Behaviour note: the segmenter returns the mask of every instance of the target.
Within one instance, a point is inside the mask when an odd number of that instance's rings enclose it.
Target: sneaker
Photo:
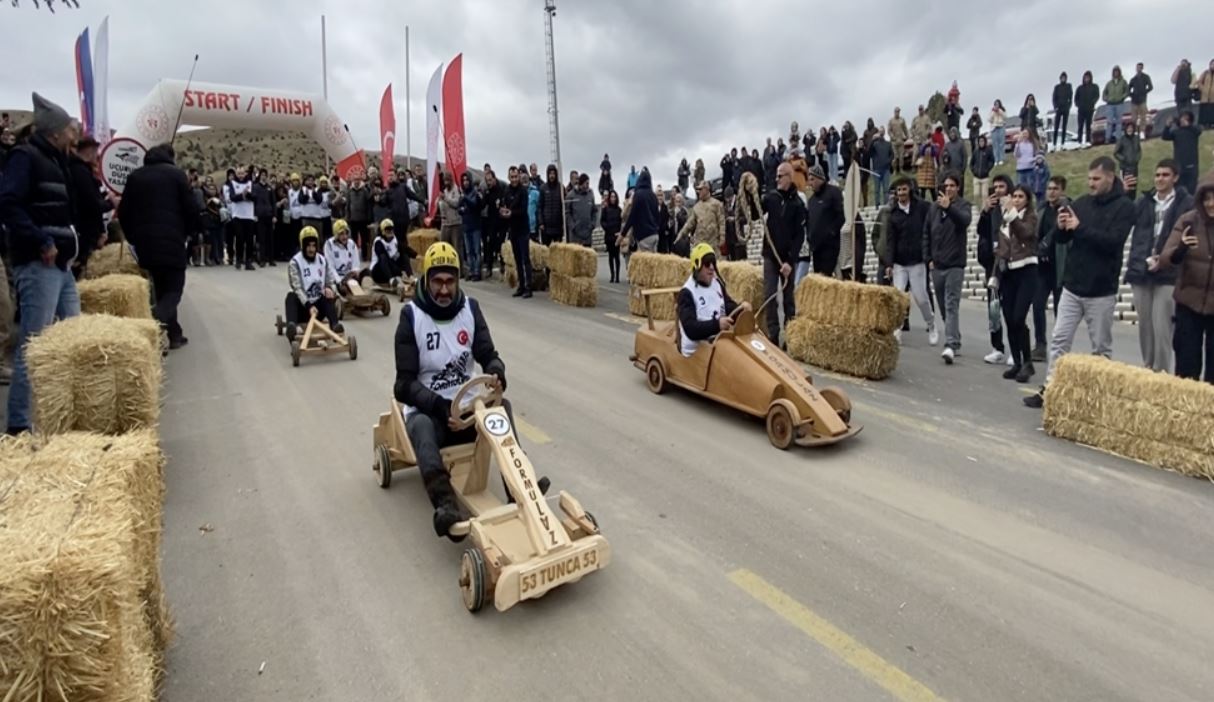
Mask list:
[[[1048,357],[1048,352],[1046,346],[1042,345],[1037,345],[1031,353],[1031,360],[1035,362],[1045,362]]]
[[[512,297],[519,298],[517,297],[522,297],[524,294],[524,290],[520,288],[515,291],[512,295]]]
[[[934,347],[939,344],[939,333],[934,326],[929,329],[929,344]]]
[[[900,344],[901,343],[903,330],[901,329],[894,329],[894,337],[896,341]]]
[[[1036,394],[1023,398],[1023,402],[1026,407],[1037,409],[1042,408],[1044,403],[1044,388]]]
[[[1017,376],[1021,371],[1021,367],[1013,365],[1005,371],[1002,375],[1003,379],[1011,380],[1017,377]]]
[[[942,357],[946,365],[952,365],[955,358],[955,354],[954,350],[950,347],[946,347],[942,353]]]
[[[1025,384],[1035,375],[1035,368],[1031,362],[1023,365],[1015,377],[1015,381],[1018,383]]]
[[[273,260],[272,260],[268,262],[268,266],[272,267],[276,267],[277,265],[277,263]]]
[[[999,364],[1004,363],[1007,357],[1004,352],[997,350],[993,350],[983,358],[985,364]]]
[[[188,338],[182,336],[175,339],[170,339],[168,346],[169,350],[176,350],[188,344]]]
[[[1006,364],[1010,367],[1014,366],[1015,364],[1013,357],[1010,355],[1008,355],[1006,360]]]
[[[244,270],[248,271],[252,271],[256,270],[256,267],[251,263],[246,263],[244,266]]]
[[[533,294],[529,289],[522,294],[522,298],[525,299],[531,299],[533,296]]]

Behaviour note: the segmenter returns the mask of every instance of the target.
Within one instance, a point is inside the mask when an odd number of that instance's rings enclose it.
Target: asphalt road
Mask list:
[[[525,447],[538,470],[594,511],[614,550],[610,568],[506,612],[466,613],[456,585],[461,547],[433,536],[429,506],[416,474],[397,473],[391,490],[377,488],[371,469],[371,426],[389,404],[396,317],[348,321],[361,355],[311,359],[292,369],[286,343],[271,326],[286,291],[284,267],[251,273],[225,269],[191,270],[182,315],[190,346],[170,356],[162,434],[169,458],[163,569],[177,628],[164,690],[166,700],[594,699],[613,700],[1210,700],[1214,695],[1208,652],[1214,648],[1214,546],[1208,536],[1214,487],[1049,438],[1039,430],[1040,413],[1021,407],[1022,390],[982,363],[986,320],[980,305],[964,306],[966,354],[946,368],[916,322],[894,377],[878,384],[815,374],[818,383],[846,388],[864,430],[855,440],[828,449],[781,452],[770,446],[761,423],[680,392],[654,397],[628,361],[635,326],[627,320],[625,286],[600,292],[601,308],[576,311],[545,299],[514,300],[497,281],[467,286],[481,302],[504,360]],[[1117,331],[1118,355],[1137,353],[1130,326]]]

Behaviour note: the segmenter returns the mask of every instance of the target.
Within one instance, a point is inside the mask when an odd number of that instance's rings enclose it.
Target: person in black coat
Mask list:
[[[836,186],[825,181],[825,174],[816,166],[809,171],[808,182],[814,193],[807,200],[807,233],[812,254],[813,272],[830,277],[834,276],[840,253],[841,232],[845,221],[843,197],[841,190]]]
[[[126,238],[133,247],[140,265],[151,275],[156,301],[153,314],[169,334],[170,349],[176,349],[188,343],[177,320],[177,309],[183,294],[186,276],[188,233],[200,230],[200,221],[186,174],[175,163],[175,152],[170,144],[151,147],[144,158],[144,165],[128,177],[118,213]]]
[[[1055,113],[1052,143],[1055,147],[1059,145],[1059,136],[1061,133],[1062,145],[1066,144],[1066,132],[1069,120],[1069,113],[1073,104],[1074,92],[1072,85],[1068,81],[1067,73],[1063,72],[1060,76],[1059,83],[1054,87],[1052,97],[1052,105]]]
[[[1199,142],[1202,129],[1196,123],[1192,112],[1187,110],[1180,113],[1179,124],[1169,118],[1162,135],[1163,140],[1173,142],[1174,158],[1180,168],[1179,185],[1190,193],[1196,192],[1198,177]]]
[[[256,243],[258,266],[263,268],[267,265],[275,266],[271,252],[273,228],[275,220],[275,204],[273,188],[267,183],[267,171],[263,169],[257,172],[257,176],[252,185],[252,192],[256,222]]]
[[[538,220],[541,242],[546,246],[565,239],[565,233],[564,191],[560,182],[558,168],[553,164],[548,164],[546,171],[546,182],[539,187],[539,199],[537,205]],[[608,181],[608,192],[612,189]],[[610,171],[603,171],[609,176]]]
[[[98,142],[89,135],[78,143],[75,151],[69,158],[69,175],[73,196],[74,215],[73,221],[79,240],[79,253],[72,267],[74,275],[78,281],[93,250],[105,245],[106,237],[103,215],[113,209],[113,202],[101,193],[101,184],[94,174],[93,165],[97,160]]]

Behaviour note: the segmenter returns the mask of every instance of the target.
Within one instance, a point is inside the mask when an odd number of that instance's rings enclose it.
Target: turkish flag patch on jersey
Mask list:
[[[462,346],[467,346],[469,342],[469,336],[466,330],[461,330],[458,332],[457,339],[458,343]]]

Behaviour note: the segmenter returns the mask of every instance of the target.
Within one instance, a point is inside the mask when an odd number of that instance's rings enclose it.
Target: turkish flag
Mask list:
[[[458,186],[467,167],[467,160],[462,97],[462,53],[454,58],[445,71],[442,87],[442,95],[444,127],[444,142],[447,166],[452,174],[454,183]]]
[[[381,99],[379,111],[380,124],[381,168],[381,177],[383,186],[387,187],[389,174],[394,168],[393,158],[394,152],[396,123],[395,119],[391,83],[386,88]]]

